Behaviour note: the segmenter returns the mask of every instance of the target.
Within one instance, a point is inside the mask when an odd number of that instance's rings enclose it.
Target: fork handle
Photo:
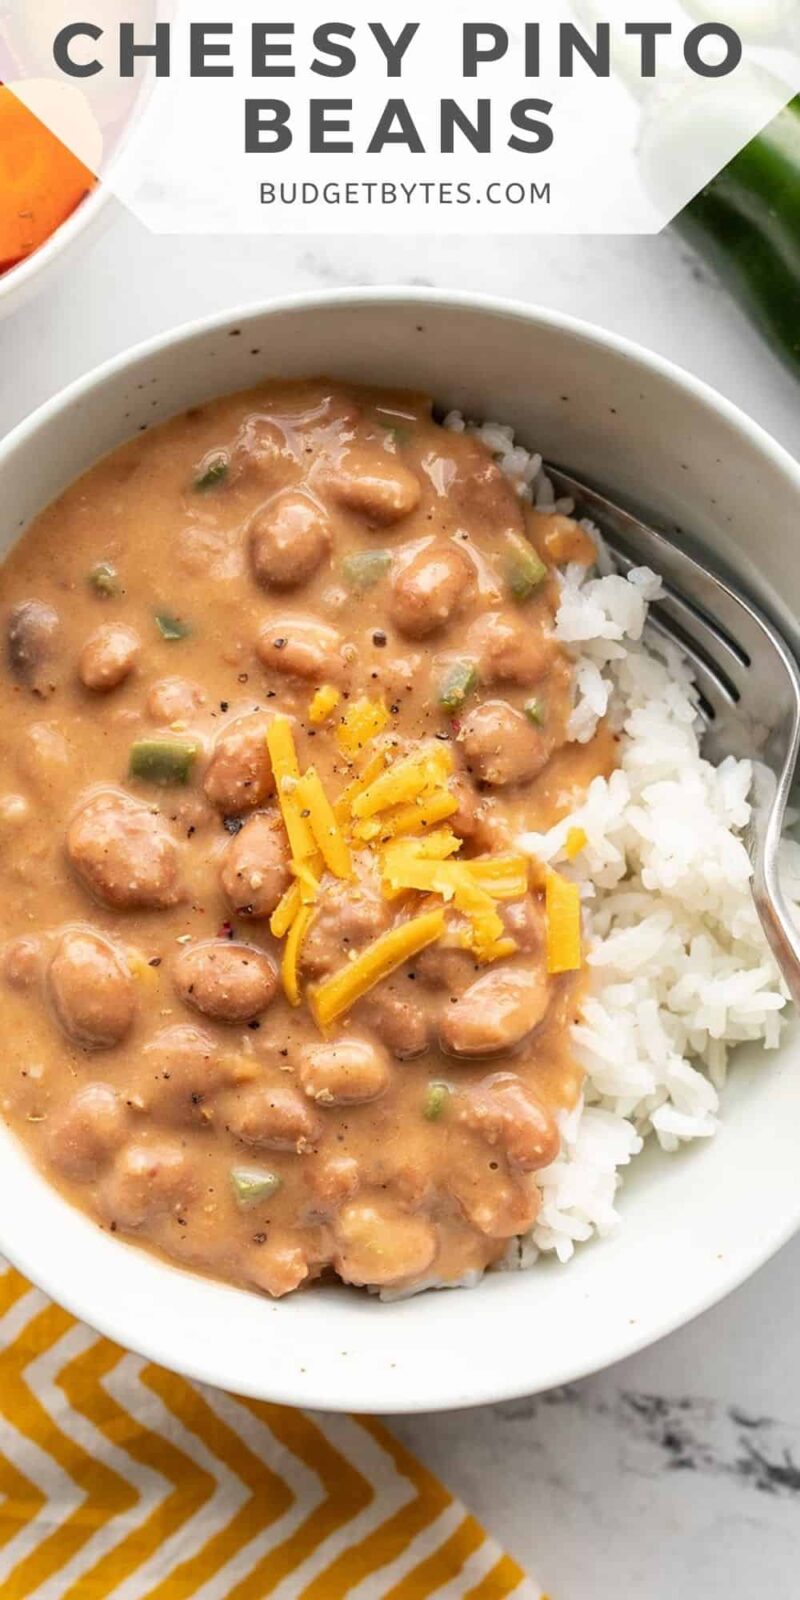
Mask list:
[[[775,776],[759,764],[754,767],[754,812],[750,833],[750,853],[753,866],[752,893],[761,924],[773,955],[795,1005],[800,1010],[800,928],[787,901],[780,881],[779,862],[780,844],[785,812],[787,781],[770,807],[775,791]]]
[[[800,1009],[800,936],[776,879],[771,884],[756,873],[753,883],[753,896],[760,920],[773,955],[791,996],[794,1005]]]

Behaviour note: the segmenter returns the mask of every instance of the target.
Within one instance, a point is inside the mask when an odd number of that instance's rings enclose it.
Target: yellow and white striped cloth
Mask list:
[[[540,1590],[423,1465],[376,1420],[307,1413],[244,1399],[193,1384],[120,1349],[71,1317],[0,1261],[0,1596],[6,1600],[255,1600],[335,1600],[344,1595],[366,1600],[504,1600],[540,1600]]]

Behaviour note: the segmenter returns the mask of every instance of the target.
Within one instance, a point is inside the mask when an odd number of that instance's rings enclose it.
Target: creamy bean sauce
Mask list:
[[[280,1296],[324,1274],[369,1287],[456,1281],[495,1262],[538,1213],[537,1173],[558,1153],[557,1110],[574,1104],[581,1084],[568,1033],[580,998],[580,970],[552,971],[542,879],[526,878],[513,842],[520,828],[549,826],[616,757],[607,729],[585,748],[567,743],[572,667],[552,637],[556,564],[592,559],[588,541],[571,519],[530,511],[476,439],[442,429],[424,398],[318,382],[277,383],[203,406],[129,443],[92,469],[36,520],[1,572],[7,659],[0,675],[1,1099],[5,1118],[52,1181],[99,1223],[192,1269]]]

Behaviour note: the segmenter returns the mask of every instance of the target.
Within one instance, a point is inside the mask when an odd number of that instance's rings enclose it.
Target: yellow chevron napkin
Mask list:
[[[312,1414],[240,1398],[186,1381],[117,1347],[68,1315],[0,1261],[0,1596],[5,1600],[206,1600],[336,1600],[347,1595],[363,1600],[504,1600],[540,1600],[540,1591],[427,1469],[379,1423],[369,1418]]]

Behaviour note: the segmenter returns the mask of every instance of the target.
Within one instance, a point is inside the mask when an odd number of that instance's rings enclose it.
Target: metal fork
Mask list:
[[[742,594],[680,546],[569,473],[546,465],[557,495],[574,499],[577,515],[587,515],[598,525],[616,565],[622,573],[645,564],[662,578],[665,594],[651,606],[648,627],[655,636],[677,647],[692,669],[706,728],[702,751],[717,762],[728,753],[754,762],[750,822],[744,838],[753,867],[752,894],[765,935],[795,1005],[800,1007],[800,934],[781,888],[778,859],[786,808],[800,750],[800,668],[790,647],[766,616]]]

